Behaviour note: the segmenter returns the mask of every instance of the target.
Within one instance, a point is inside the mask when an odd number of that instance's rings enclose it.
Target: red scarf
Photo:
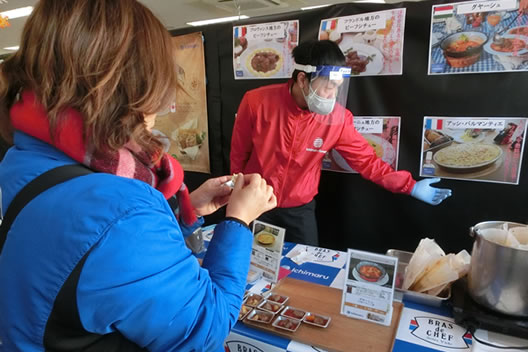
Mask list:
[[[66,117],[59,122],[54,142],[51,141],[49,130],[49,123],[46,112],[43,107],[38,101],[34,93],[30,91],[24,91],[21,95],[21,99],[13,105],[10,111],[11,122],[14,128],[54,146],[78,162],[96,171],[141,180],[162,192],[166,199],[177,196],[179,207],[179,217],[188,225],[193,224],[197,219],[190,201],[189,192],[183,181],[184,172],[181,166],[175,158],[165,153],[159,162],[153,165],[146,153],[142,152],[138,146],[132,142],[128,143],[122,148],[116,151],[103,151],[95,152],[93,147],[84,143],[83,136],[83,122],[81,114],[73,109],[67,109],[64,113]]]

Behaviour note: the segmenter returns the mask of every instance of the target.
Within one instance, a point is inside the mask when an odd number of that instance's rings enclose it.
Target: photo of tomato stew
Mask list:
[[[477,48],[483,43],[478,41],[472,40],[470,40],[466,37],[462,37],[462,38],[454,42],[450,45],[448,47],[448,51],[451,52],[464,52],[472,48]]]
[[[385,277],[386,273],[385,269],[381,266],[373,262],[367,261],[361,261],[355,266],[355,270],[361,279],[371,282],[377,282],[381,280]]]
[[[381,270],[373,266],[368,265],[364,265],[360,268],[359,272],[362,277],[365,278],[376,280],[380,278],[382,273]]]

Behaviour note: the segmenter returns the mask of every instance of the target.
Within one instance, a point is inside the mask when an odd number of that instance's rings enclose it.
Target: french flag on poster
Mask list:
[[[443,120],[441,119],[432,119],[428,118],[430,119],[426,119],[426,129],[428,129],[441,130],[443,127]]]
[[[337,23],[337,19],[332,19],[334,20],[328,20],[322,21],[322,31],[334,30],[336,27]]]
[[[245,36],[247,32],[247,28],[244,26],[242,27],[235,27],[234,30],[234,34],[235,38],[243,37]]]

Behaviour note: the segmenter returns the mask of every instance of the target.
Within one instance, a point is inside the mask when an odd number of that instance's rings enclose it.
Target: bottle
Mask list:
[[[425,175],[434,176],[435,174],[435,166],[432,162],[432,159],[433,153],[430,151],[426,153],[426,158],[422,168],[422,174]]]
[[[506,135],[501,142],[501,144],[509,144],[513,135],[516,130],[517,126],[515,123],[510,123],[508,124],[509,128]]]
[[[502,130],[497,134],[493,140],[495,143],[500,145],[502,144],[506,144],[510,143],[511,138],[513,134],[517,127],[517,125],[513,123],[508,123],[508,125]]]

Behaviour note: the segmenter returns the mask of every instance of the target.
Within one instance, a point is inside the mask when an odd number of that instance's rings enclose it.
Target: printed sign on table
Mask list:
[[[261,79],[290,78],[293,71],[294,62],[290,52],[298,45],[299,31],[299,25],[297,20],[293,21],[287,21],[239,26],[233,27],[233,61],[234,75],[235,79]]]
[[[257,279],[259,274],[265,279],[272,282],[276,282],[278,281],[283,244],[284,244],[285,229],[256,220],[253,223],[253,234],[254,236],[252,252],[250,262],[250,276],[253,271]]]
[[[456,324],[453,318],[418,309],[404,307],[401,316],[396,336],[394,347],[394,351],[410,351],[414,350],[427,351],[470,351],[472,343],[471,334],[463,327]],[[415,307],[424,307],[417,305]]]
[[[519,182],[526,129],[526,118],[516,117],[424,117],[423,133],[422,154],[420,169],[420,176],[428,176],[486,182],[518,184]]]
[[[250,337],[232,331],[228,336],[224,342],[224,346],[225,352],[287,352],[287,344],[288,344],[284,338],[284,342],[278,339],[274,339],[273,335],[267,334],[262,333],[262,340],[260,340],[252,336]],[[272,343],[276,341],[264,342],[263,341],[265,339],[279,340],[279,342],[274,344]]]
[[[377,156],[390,165],[393,169],[397,170],[398,162],[400,117],[370,117],[354,116],[354,126],[374,149]],[[323,159],[322,170],[351,173],[358,173],[353,168],[349,166],[345,159],[335,148],[326,153]]]
[[[492,1],[477,1],[436,5],[432,6],[432,16],[430,41],[429,74],[491,73],[496,72],[527,71],[528,47],[528,14],[518,12],[519,3],[515,0],[494,0]]]
[[[350,317],[361,319],[384,325],[390,325],[392,316],[392,307],[395,283],[394,279],[396,274],[398,261],[397,257],[388,256],[356,250],[348,249],[348,258],[346,271],[347,275],[344,285],[341,308],[341,313]]]
[[[406,8],[396,9],[321,20],[319,40],[329,39],[337,43],[346,57],[347,66],[351,67],[353,75],[367,76],[378,75],[402,75],[402,65],[403,43]]]

